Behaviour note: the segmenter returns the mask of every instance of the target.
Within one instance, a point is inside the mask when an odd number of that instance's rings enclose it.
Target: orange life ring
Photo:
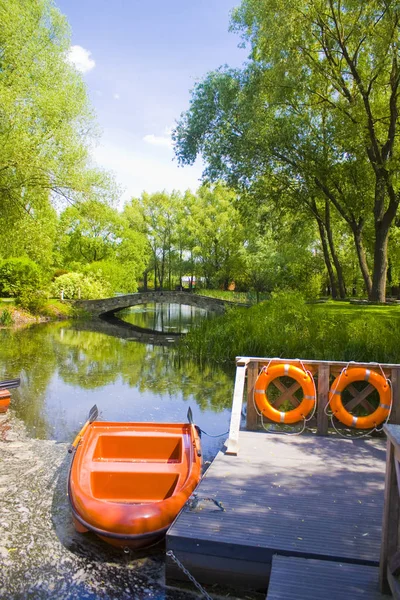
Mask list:
[[[334,381],[330,389],[329,396],[329,404],[335,417],[344,424],[350,427],[354,427],[360,429],[367,429],[375,427],[384,421],[389,414],[391,408],[392,398],[391,387],[386,379],[376,371],[365,368],[357,367],[355,368],[345,369]],[[378,391],[380,399],[379,405],[375,411],[367,416],[356,417],[346,410],[343,405],[341,395],[343,391],[347,386],[356,381],[367,381]]]
[[[282,423],[295,423],[305,418],[314,407],[316,399],[315,385],[312,376],[307,372],[294,365],[285,363],[281,363],[263,369],[260,373],[255,384],[254,396],[257,407],[264,416],[275,422]],[[303,393],[303,398],[301,403],[294,409],[287,411],[280,411],[273,407],[269,401],[266,392],[268,387],[273,380],[282,376],[287,376],[293,378],[301,386]]]

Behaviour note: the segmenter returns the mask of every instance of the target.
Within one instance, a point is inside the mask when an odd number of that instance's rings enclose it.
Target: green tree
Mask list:
[[[382,301],[385,297],[388,235],[396,215],[399,201],[398,182],[399,151],[397,129],[399,70],[398,64],[399,8],[397,3],[370,0],[359,5],[352,0],[293,0],[287,3],[276,0],[244,0],[234,16],[234,25],[251,45],[251,61],[244,70],[223,70],[211,74],[195,87],[190,110],[182,117],[175,132],[177,156],[182,163],[189,162],[201,151],[207,160],[206,174],[211,178],[223,177],[237,185],[248,187],[272,173],[280,177],[285,174],[288,184],[299,184],[312,197],[322,197],[329,201],[351,229],[366,288],[371,299]],[[369,269],[363,232],[372,222],[372,276]],[[323,228],[328,235],[329,222],[323,222]]]
[[[91,199],[66,208],[61,215],[59,228],[60,230],[59,249],[64,265],[72,262],[87,263],[102,261],[115,256],[117,248],[121,242],[124,224],[121,215],[112,207],[100,201]]]
[[[167,279],[170,289],[172,284],[172,267],[175,239],[177,229],[177,208],[182,199],[178,192],[172,192],[172,195],[164,191],[151,194],[143,193],[139,201],[133,199],[133,204],[139,204],[142,216],[143,228],[146,234],[149,245],[151,249],[152,261],[152,266],[154,270],[154,288],[158,287],[162,290]]]
[[[35,217],[38,210],[56,197],[74,201],[83,197],[103,196],[110,193],[110,179],[106,174],[91,167],[89,150],[92,137],[95,131],[85,85],[80,74],[66,59],[70,44],[69,30],[66,20],[55,7],[51,0],[1,0],[0,8],[0,212],[8,214],[10,219],[19,220],[25,211]]]
[[[244,242],[244,230],[239,212],[233,205],[237,195],[222,184],[218,182],[215,186],[204,185],[198,190],[195,201],[191,203],[190,213],[187,218],[192,244],[192,252],[198,271],[204,279],[207,287],[222,286],[225,290],[242,269],[242,250]]]

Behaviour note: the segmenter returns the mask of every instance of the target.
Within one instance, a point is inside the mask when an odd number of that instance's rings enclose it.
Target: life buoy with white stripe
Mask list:
[[[362,429],[367,429],[375,427],[383,422],[388,417],[391,407],[392,397],[391,387],[387,379],[375,371],[365,368],[357,367],[355,368],[345,369],[334,381],[330,389],[329,396],[329,405],[335,417],[340,421],[347,426]],[[379,393],[380,403],[376,410],[367,416],[356,417],[344,408],[341,395],[344,389],[349,385],[356,381],[366,381],[372,385]]]
[[[315,385],[311,374],[301,369],[294,365],[285,363],[280,363],[262,369],[257,379],[254,390],[254,398],[258,409],[264,416],[277,423],[295,423],[306,417],[314,407],[316,399]],[[293,378],[301,386],[303,393],[303,398],[300,404],[292,410],[286,411],[280,411],[273,407],[268,399],[266,392],[268,387],[273,380],[284,375]]]

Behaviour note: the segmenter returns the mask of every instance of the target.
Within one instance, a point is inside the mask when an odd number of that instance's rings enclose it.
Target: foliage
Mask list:
[[[41,313],[45,305],[48,298],[46,293],[40,291],[34,290],[24,290],[18,297],[16,301],[16,305],[19,306],[33,314],[37,314]]]
[[[106,260],[114,256],[122,234],[123,223],[121,217],[117,211],[110,206],[97,200],[90,199],[67,208],[63,212],[60,219],[60,237],[58,248],[64,264],[68,264],[72,262],[80,262],[84,264]]]
[[[220,362],[233,361],[236,356],[283,357],[287,358],[298,357],[305,359],[387,362],[398,363],[400,359],[400,353],[397,340],[400,334],[400,311],[396,312],[396,306],[385,311],[386,318],[382,319],[381,313],[367,310],[344,310],[341,302],[338,310],[332,310],[324,305],[308,305],[296,292],[273,293],[271,300],[247,309],[233,309],[223,316],[201,322],[199,326],[189,332],[181,344],[181,352],[202,362],[210,360]]]
[[[29,293],[40,288],[42,280],[42,274],[39,266],[28,258],[10,258],[0,262],[0,295],[16,297],[24,293]]]
[[[60,297],[62,292],[63,292],[64,299],[76,299],[80,298],[85,299],[93,299],[105,297],[108,295],[108,289],[99,281],[81,273],[72,272],[67,274],[62,275],[52,282],[51,287],[51,293],[56,297]]]
[[[205,175],[212,180],[222,178],[238,189],[254,195],[261,201],[271,201],[275,187],[287,188],[297,200],[291,208],[297,211],[299,204],[309,211],[318,224],[326,264],[332,282],[334,266],[344,294],[341,264],[335,246],[335,236],[341,228],[331,226],[330,206],[335,219],[345,225],[352,236],[365,286],[371,299],[384,300],[388,233],[395,220],[400,198],[399,191],[400,146],[397,135],[399,102],[400,66],[398,62],[399,24],[399,3],[369,0],[356,8],[354,1],[296,0],[286,3],[275,0],[243,0],[241,6],[234,12],[233,25],[251,47],[250,59],[243,69],[222,68],[209,74],[194,87],[190,108],[181,118],[174,133],[176,153],[181,164],[191,164],[200,152],[206,160]],[[283,194],[285,203],[291,195]],[[368,259],[373,263],[372,275]]]
[[[34,210],[22,211],[16,216],[11,207],[7,206],[0,212],[0,254],[3,258],[20,257],[26,257],[37,263],[42,269],[47,271],[51,268],[53,260],[53,248],[56,236],[58,217],[48,195],[43,195],[41,202]]]
[[[22,0],[3,0],[0,7],[0,18],[2,25],[0,33],[1,60],[0,81],[0,212],[6,211],[16,221],[26,212],[35,220],[37,213],[54,196],[76,200],[83,196],[109,196],[113,191],[109,176],[91,167],[89,154],[91,139],[95,133],[92,114],[88,101],[85,85],[81,75],[67,60],[70,43],[69,30],[65,19],[55,7],[51,0],[33,0],[27,3]],[[54,85],[55,81],[63,84]]]
[[[3,309],[0,315],[0,325],[5,326],[9,326],[13,324],[14,323],[11,312],[7,309]]]
[[[222,184],[218,182],[215,186],[203,185],[198,191],[197,197],[191,206],[187,219],[187,226],[191,240],[191,250],[193,257],[197,264],[197,271],[204,279],[207,287],[213,286],[227,288],[241,270],[243,266],[242,259],[242,250],[244,243],[244,230],[239,212],[234,205],[235,193]]]
[[[107,290],[108,296],[118,292],[127,293],[132,293],[137,291],[136,272],[135,264],[129,262],[121,263],[114,261],[102,261],[90,264],[82,267],[82,272],[100,283]]]

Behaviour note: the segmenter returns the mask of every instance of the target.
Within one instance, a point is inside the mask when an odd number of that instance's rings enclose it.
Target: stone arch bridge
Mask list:
[[[79,300],[74,302],[75,306],[84,310],[90,314],[99,317],[127,308],[134,306],[153,302],[160,303],[174,303],[194,306],[218,313],[223,313],[228,306],[247,306],[249,305],[217,299],[188,292],[180,291],[149,291],[123,295],[97,300]]]

